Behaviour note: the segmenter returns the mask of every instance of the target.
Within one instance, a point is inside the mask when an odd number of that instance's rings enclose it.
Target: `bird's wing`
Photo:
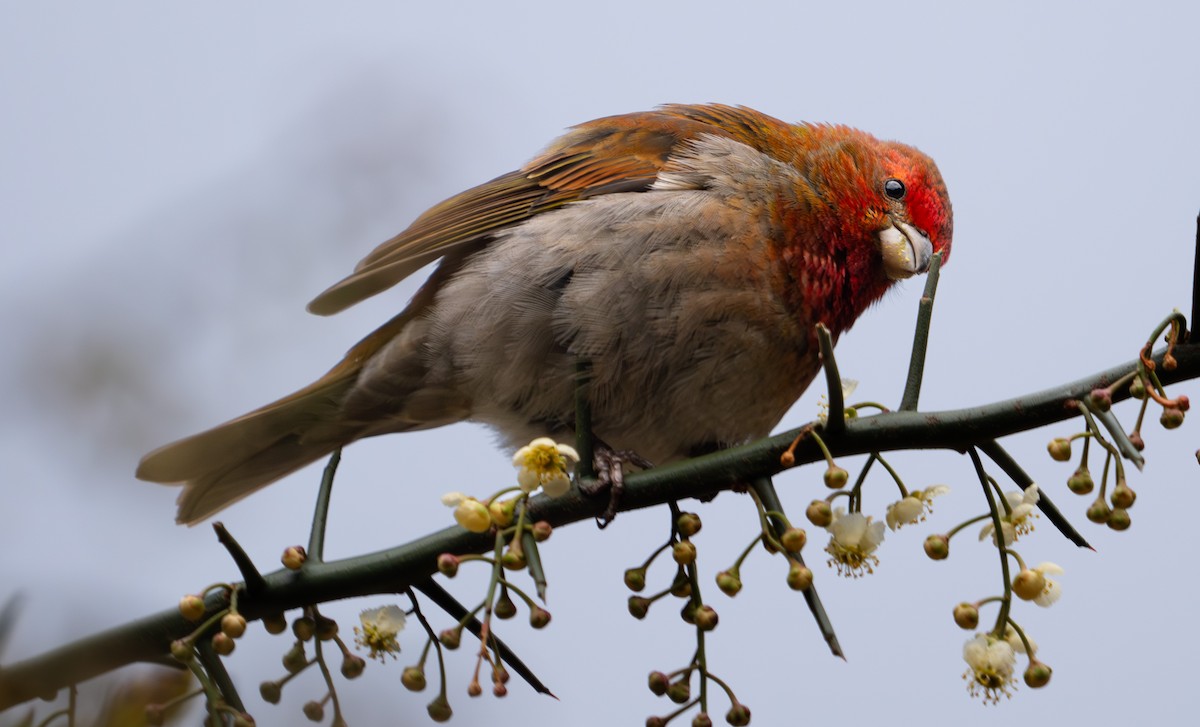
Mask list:
[[[695,106],[675,105],[648,112],[607,117],[576,126],[522,168],[451,197],[425,212],[407,229],[381,245],[360,262],[353,273],[318,295],[307,308],[318,315],[331,315],[388,288],[426,264],[456,250],[466,252],[473,246],[480,246],[495,232],[571,202],[602,194],[648,190],[680,144],[705,133],[721,134],[752,142],[768,128],[787,127],[783,123],[748,109],[714,105]]]

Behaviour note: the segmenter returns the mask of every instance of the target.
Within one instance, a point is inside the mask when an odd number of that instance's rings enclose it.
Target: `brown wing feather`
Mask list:
[[[654,111],[603,118],[574,127],[519,171],[509,173],[450,198],[426,211],[406,230],[378,247],[357,265],[355,272],[317,296],[307,307],[313,314],[331,315],[388,288],[426,264],[458,248],[483,240],[499,230],[574,201],[605,193],[646,190],[652,184],[679,143],[703,133],[727,134],[761,149],[769,135],[791,127],[782,122],[748,109],[716,105],[695,106],[673,105]]]

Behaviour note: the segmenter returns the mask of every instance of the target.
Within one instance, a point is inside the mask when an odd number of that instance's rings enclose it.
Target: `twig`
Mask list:
[[[900,407],[902,411],[916,411],[922,383],[932,313],[939,276],[942,256],[940,252],[934,254],[931,259],[924,290],[919,305],[909,369]]]
[[[819,628],[833,655],[841,658],[845,658],[831,621],[823,606],[814,584],[802,592],[804,598]],[[753,479],[750,484],[753,491],[758,497],[767,512],[783,513],[783,508],[772,481],[768,476]],[[768,515],[777,536],[783,533],[785,526],[782,520],[776,515]],[[803,557],[798,553],[792,554],[802,566],[804,564]]]
[[[834,348],[830,332],[824,325],[819,323],[815,328],[818,340],[828,392],[828,399],[829,407],[824,428],[828,435],[836,436],[845,430],[844,397],[842,383],[834,354]]]
[[[337,448],[332,454],[324,470],[316,503],[307,554],[306,564],[324,562],[323,551],[326,527],[333,483],[336,472],[341,456],[341,449]]]

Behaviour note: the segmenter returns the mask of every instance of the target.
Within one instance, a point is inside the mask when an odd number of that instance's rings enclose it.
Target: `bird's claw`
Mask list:
[[[628,464],[643,470],[651,468],[653,463],[630,450],[615,450],[598,442],[594,454],[593,462],[597,478],[591,483],[585,483],[581,488],[582,493],[590,497],[598,495],[607,490],[609,494],[609,501],[603,513],[596,518],[598,527],[604,528],[615,519],[624,489],[624,467]]]

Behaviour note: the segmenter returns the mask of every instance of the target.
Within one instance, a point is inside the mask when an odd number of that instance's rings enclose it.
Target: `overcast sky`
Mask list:
[[[0,421],[0,599],[21,590],[27,603],[4,662],[169,606],[182,594],[236,574],[208,528],[173,525],[175,491],[133,479],[140,454],[304,386],[407,301],[423,274],[335,318],[308,316],[303,305],[431,203],[518,166],[571,123],[675,101],[744,104],[784,119],[845,123],[920,147],[938,161],[955,207],[954,257],[941,280],[922,408],[951,409],[1042,389],[1131,359],[1153,326],[1174,307],[1189,310],[1195,216],[1200,204],[1200,11],[1191,3],[729,3],[687,2],[331,3],[293,2],[115,3],[0,2],[0,389],[5,415]],[[1131,531],[1116,534],[1085,521],[1086,501],[1064,488],[1072,466],[1050,461],[1044,443],[1080,428],[1074,422],[1010,439],[1011,450],[1089,538],[1097,552],[1075,549],[1043,522],[1019,548],[1028,560],[1064,566],[1064,598],[1047,611],[1023,603],[1014,609],[1055,671],[1052,685],[989,708],[967,696],[954,605],[998,592],[995,553],[965,532],[946,563],[927,561],[920,542],[984,508],[968,459],[951,452],[914,452],[890,458],[912,486],[950,485],[927,524],[887,535],[876,575],[850,582],[819,564],[824,538],[810,527],[809,559],[849,660],[830,658],[799,596],[786,589],[778,560],[757,554],[744,569],[745,590],[733,601],[708,588],[722,622],[708,642],[710,667],[729,682],[763,725],[804,721],[1007,724],[1072,719],[1096,724],[1171,721],[1191,712],[1198,631],[1181,617],[1199,595],[1190,543],[1198,510],[1195,422],[1176,432],[1146,426],[1148,466],[1129,481],[1139,494]],[[626,614],[621,576],[666,537],[665,512],[625,514],[603,533],[587,523],[560,530],[545,547],[553,625],[535,633],[516,620],[500,632],[560,696],[557,702],[512,683],[507,700],[466,698],[472,648],[455,653],[448,667],[457,724],[639,724],[670,706],[644,689],[646,672],[678,668],[690,657],[692,634],[667,607],[638,623]],[[330,558],[394,546],[450,521],[437,496],[447,490],[492,491],[512,478],[509,457],[479,425],[360,442],[346,451],[328,534]],[[862,382],[856,397],[898,403],[921,280],[912,280],[871,310],[838,347],[841,372]],[[305,541],[318,470],[309,468],[220,515],[265,569],[287,544]],[[428,698],[399,688],[399,672],[422,647],[417,631],[406,633],[402,661],[339,687],[353,727],[424,723]],[[315,672],[288,685],[283,706],[262,705],[255,685],[278,674],[286,641],[254,629],[229,662],[260,725],[298,724],[300,703],[324,694]],[[697,540],[705,579],[731,563],[757,526],[748,500],[726,494],[698,508],[706,527]],[[776,484],[795,518],[822,489],[818,467],[781,475]],[[865,509],[880,516],[895,489],[879,471],[868,484]],[[779,429],[812,419],[818,391],[807,392]],[[464,600],[483,595],[483,568],[453,582]],[[370,600],[328,607],[347,631]]]

